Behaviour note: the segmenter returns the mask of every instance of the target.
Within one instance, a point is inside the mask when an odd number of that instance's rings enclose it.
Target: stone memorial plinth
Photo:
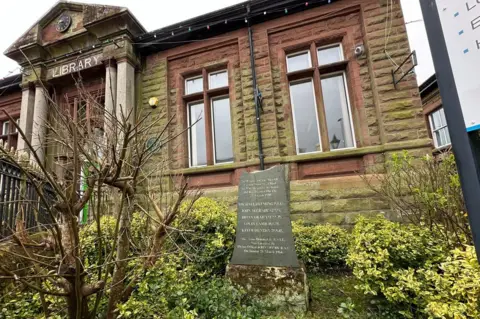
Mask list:
[[[254,173],[245,173],[241,176],[239,188],[237,226],[234,252],[230,263],[227,268],[227,277],[236,283],[242,286],[250,293],[266,300],[277,309],[298,312],[305,312],[308,307],[308,288],[305,269],[299,263],[295,250],[290,216],[287,177],[286,179],[284,166],[277,166],[268,170]]]

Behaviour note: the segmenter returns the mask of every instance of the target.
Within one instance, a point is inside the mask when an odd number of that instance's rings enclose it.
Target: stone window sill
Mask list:
[[[357,157],[372,154],[376,154],[386,152],[391,152],[409,149],[425,147],[427,148],[431,147],[431,139],[421,139],[421,140],[402,142],[398,142],[382,145],[331,151],[281,157],[269,157],[265,158],[265,164],[270,165],[294,163],[338,159],[353,157]],[[171,175],[191,175],[222,172],[259,165],[259,159],[249,161],[218,165],[180,169],[171,171]]]

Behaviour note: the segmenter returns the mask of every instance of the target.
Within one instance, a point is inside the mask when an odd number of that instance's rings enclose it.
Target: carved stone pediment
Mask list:
[[[28,30],[7,49],[4,54],[24,66],[29,62],[34,64],[41,61],[53,59],[63,56],[77,50],[98,44],[106,39],[123,34],[133,37],[146,32],[144,28],[130,12],[127,8],[123,7],[88,4],[63,1],[59,1]]]

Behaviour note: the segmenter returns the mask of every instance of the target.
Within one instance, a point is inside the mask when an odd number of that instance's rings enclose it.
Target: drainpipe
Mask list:
[[[261,100],[259,90],[257,84],[256,72],[255,68],[254,47],[252,32],[249,15],[250,11],[250,7],[248,4],[247,8],[248,22],[248,32],[250,52],[250,57],[252,73],[252,77],[254,92],[255,107],[256,125],[257,129],[258,145],[260,165],[260,170],[264,170],[264,159],[262,138],[261,129],[260,114]]]

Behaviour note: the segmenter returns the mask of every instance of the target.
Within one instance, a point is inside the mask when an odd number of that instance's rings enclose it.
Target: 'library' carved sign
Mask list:
[[[48,70],[48,79],[59,77],[76,72],[96,66],[102,63],[103,58],[102,54],[98,54],[92,56],[80,58],[74,61],[59,65]]]

